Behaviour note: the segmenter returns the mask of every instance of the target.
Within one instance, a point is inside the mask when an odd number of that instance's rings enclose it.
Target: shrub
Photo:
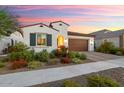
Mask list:
[[[61,50],[60,49],[56,49],[51,52],[52,53],[57,57],[61,57]]]
[[[100,76],[96,75],[92,75],[94,76],[91,76],[87,78],[88,86],[91,87],[118,87],[119,85],[117,82],[107,77]]]
[[[79,59],[84,60],[86,59],[86,55],[85,54],[81,54],[77,52],[75,53],[75,57]]]
[[[55,65],[59,63],[59,59],[51,59],[48,61],[48,65]]]
[[[5,63],[1,61],[0,62],[0,68],[4,67],[5,65]]]
[[[47,62],[49,58],[49,53],[45,50],[42,51],[38,53],[37,52],[35,56],[36,60],[43,62]]]
[[[120,50],[124,56],[124,49],[122,48],[120,48]]]
[[[75,58],[76,57],[76,53],[72,51],[69,51],[68,53],[68,57],[71,58]]]
[[[51,52],[49,55],[49,56],[51,59],[56,58],[56,54],[55,56],[54,52]]]
[[[86,55],[84,54],[76,53],[76,58],[78,58],[82,60],[85,60],[86,59]]]
[[[74,59],[72,58],[77,58],[83,60],[87,59],[86,58],[86,55],[82,53],[81,54],[77,52],[69,51],[68,56],[69,58]]]
[[[9,53],[14,52],[19,52],[24,51],[28,49],[27,45],[23,44],[25,43],[20,42],[18,44],[17,42],[14,46],[10,46],[9,45],[8,50]]]
[[[12,62],[11,67],[11,69],[14,69],[23,68],[27,66],[27,62],[24,60],[20,60]]]
[[[60,46],[60,53],[61,57],[66,57],[67,55],[67,51],[68,49],[64,46]]]
[[[33,60],[33,56],[31,52],[32,51],[23,51],[21,52],[13,52],[8,55],[9,60],[12,61],[17,61],[21,59],[28,61],[28,62]]]
[[[76,58],[80,58],[80,53],[76,52],[75,51],[75,56]]]
[[[110,53],[115,53],[117,51],[116,48],[112,42],[106,42],[108,41],[104,42],[104,43],[100,45],[101,46],[96,49],[97,52]]]
[[[43,64],[41,62],[35,61],[30,61],[32,62],[28,62],[28,68],[31,69],[35,69],[41,67]]]
[[[62,84],[62,87],[80,87],[80,84],[76,83],[75,81],[69,80],[64,80]]]
[[[110,53],[109,51],[110,54],[115,54],[119,51],[121,50],[118,48],[114,48],[110,49]]]
[[[77,58],[73,58],[72,61],[73,63],[78,64],[82,63],[82,61],[81,60]]]
[[[123,56],[123,53],[121,51],[117,51],[116,54],[116,55],[121,56]]]
[[[68,57],[64,57],[62,58],[61,59],[61,63],[65,64],[70,63],[70,59]]]

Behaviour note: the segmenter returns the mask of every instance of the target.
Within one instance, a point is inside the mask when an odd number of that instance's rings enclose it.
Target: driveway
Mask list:
[[[110,54],[106,54],[97,52],[84,52],[82,53],[86,54],[88,59],[95,61],[102,61],[115,59],[124,58],[124,57]]]

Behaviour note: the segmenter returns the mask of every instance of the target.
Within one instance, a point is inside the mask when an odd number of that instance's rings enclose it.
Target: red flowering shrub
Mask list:
[[[62,58],[61,59],[61,63],[66,64],[70,63],[70,59],[68,57],[64,57]]]
[[[27,66],[27,62],[24,60],[20,60],[12,62],[11,67],[11,69],[15,69],[22,68]]]

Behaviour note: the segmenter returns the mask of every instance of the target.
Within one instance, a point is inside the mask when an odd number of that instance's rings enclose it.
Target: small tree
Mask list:
[[[4,9],[0,9],[0,39],[2,35],[3,36],[8,36],[12,33],[18,30],[19,30],[19,25],[17,21],[15,16],[11,15],[8,11]]]

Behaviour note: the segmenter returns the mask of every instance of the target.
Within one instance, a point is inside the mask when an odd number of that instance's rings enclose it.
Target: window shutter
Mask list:
[[[47,34],[47,46],[52,46],[52,35],[51,34]]]
[[[34,33],[30,33],[30,46],[36,46],[36,34]]]

